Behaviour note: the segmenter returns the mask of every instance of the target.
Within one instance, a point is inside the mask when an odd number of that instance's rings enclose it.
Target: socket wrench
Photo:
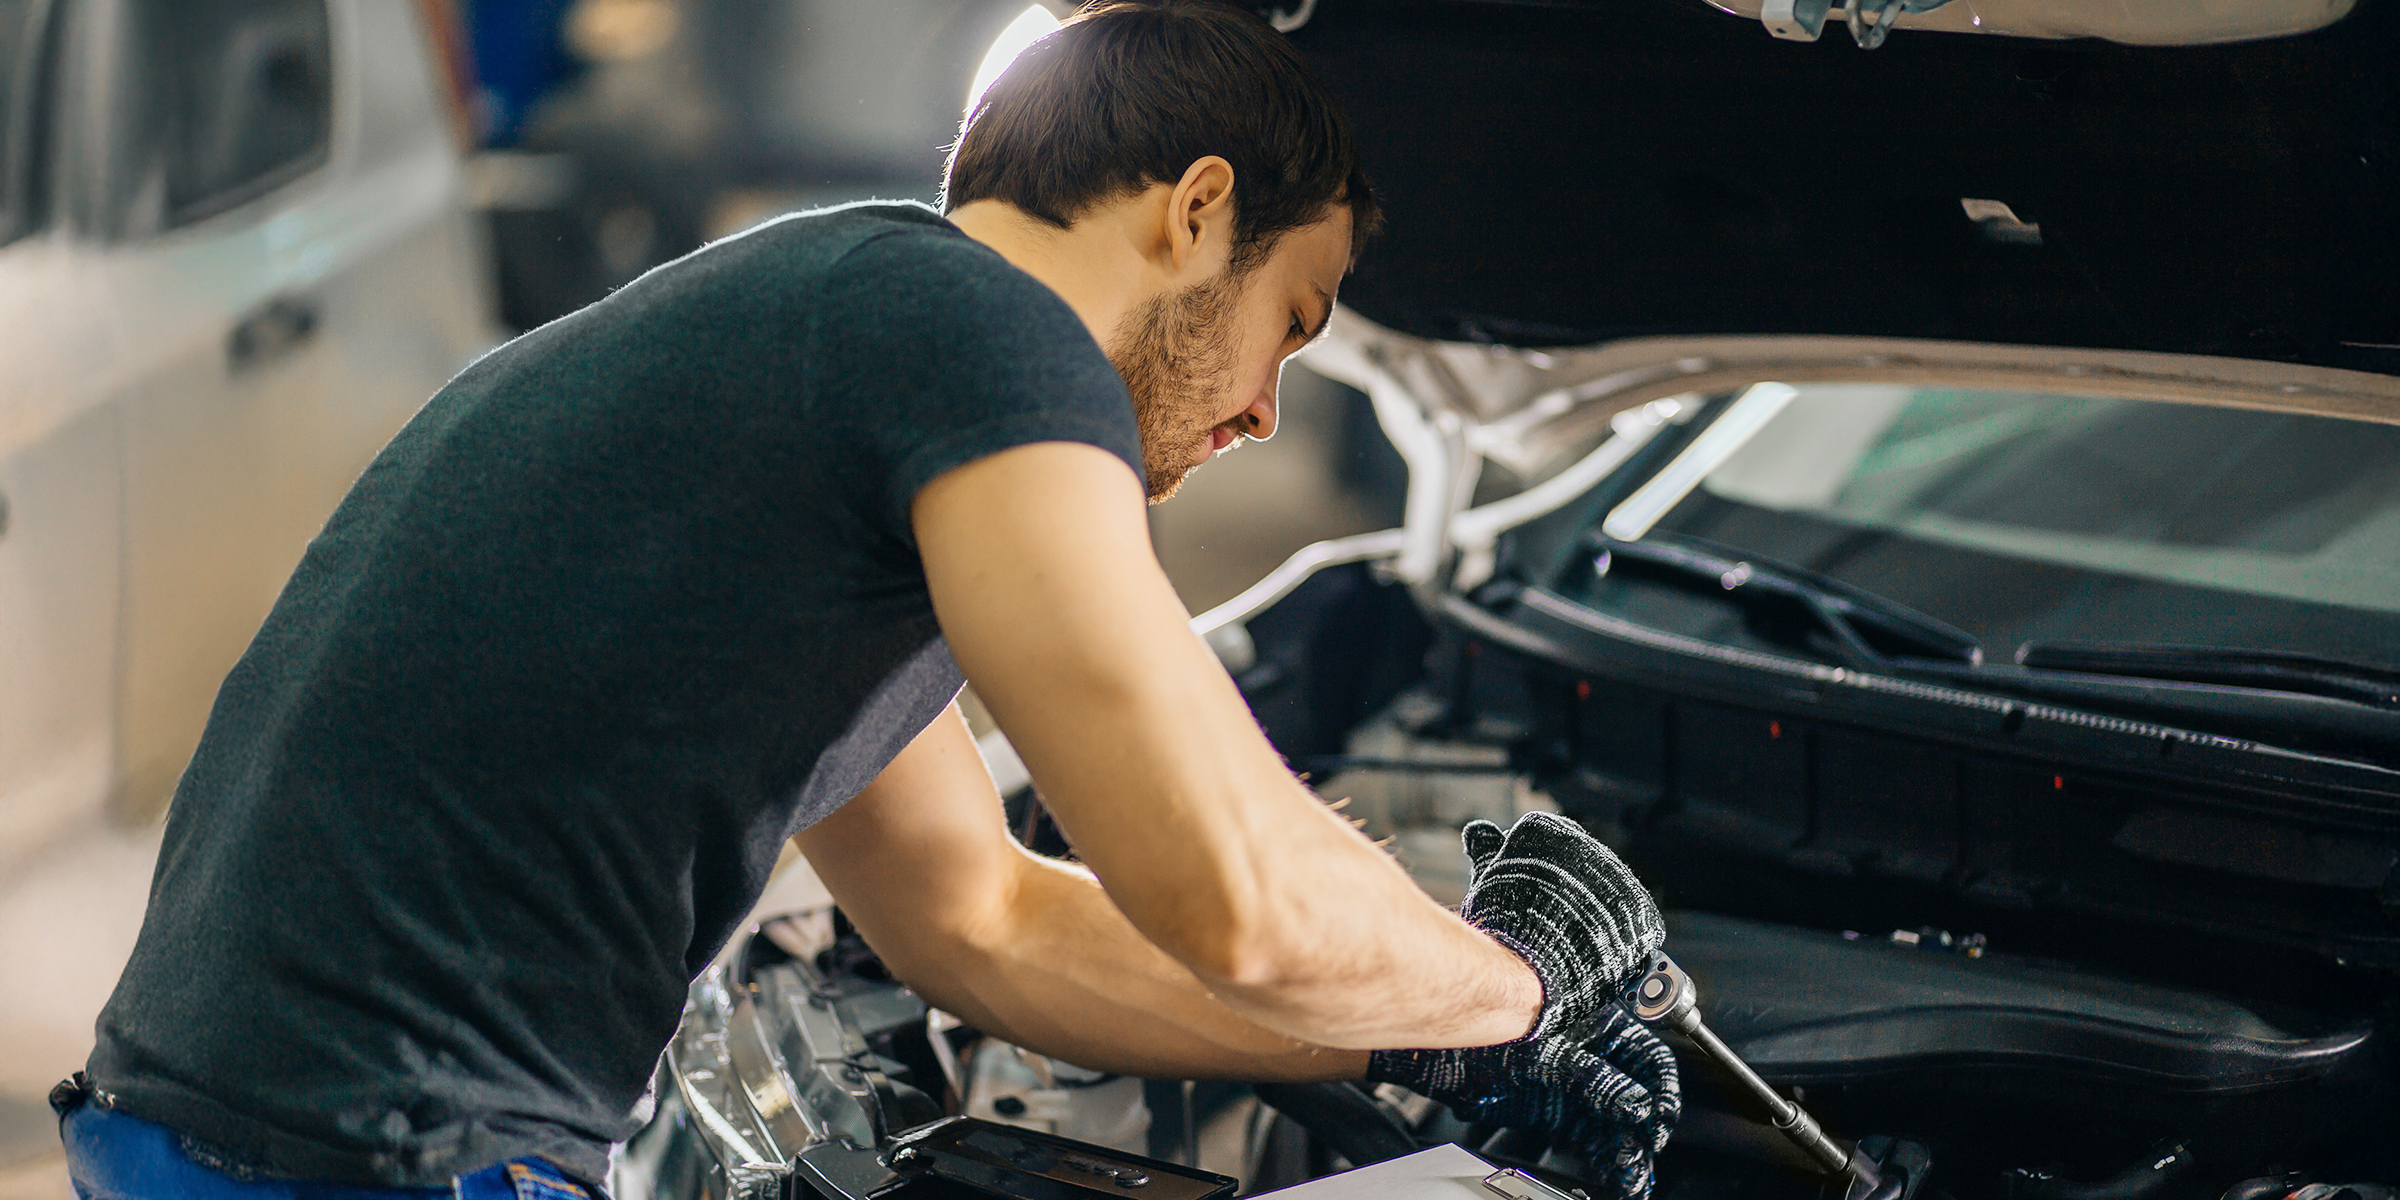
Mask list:
[[[1664,952],[1653,951],[1649,969],[1629,983],[1623,1000],[1630,1013],[1647,1025],[1665,1027],[1683,1035],[1750,1093],[1769,1112],[1770,1124],[1794,1143],[1809,1160],[1827,1175],[1848,1177],[1846,1200],[1867,1200],[1883,1187],[1882,1173],[1874,1162],[1856,1149],[1844,1149],[1798,1104],[1782,1097],[1705,1025],[1697,1009],[1697,990],[1691,979]]]

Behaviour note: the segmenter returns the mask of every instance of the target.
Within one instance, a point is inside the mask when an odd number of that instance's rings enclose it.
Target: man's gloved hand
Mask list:
[[[1464,1049],[1380,1051],[1370,1056],[1369,1080],[1396,1083],[1444,1103],[1465,1119],[1546,1131],[1585,1154],[1625,1200],[1640,1200],[1650,1192],[1652,1156],[1664,1146],[1680,1110],[1679,1080],[1671,1051],[1616,1003],[1621,986],[1648,965],[1650,953],[1664,941],[1663,921],[1647,891],[1614,853],[1572,821],[1553,813],[1527,813],[1506,833],[1488,821],[1471,821],[1462,832],[1473,875],[1460,915],[1527,961],[1544,987],[1543,1009],[1526,1037],[1496,1046]]]
[[[1617,998],[1622,986],[1647,968],[1650,954],[1665,940],[1662,918],[1652,898],[1630,869],[1606,846],[1570,819],[1552,813],[1531,811],[1505,833],[1490,821],[1472,820],[1461,831],[1473,874],[1459,915],[1529,962],[1544,988],[1543,1009],[1527,1040],[1538,1041],[1586,1034],[1618,1009]]]
[[[1549,1131],[1554,1141],[1585,1156],[1595,1174],[1622,1200],[1646,1200],[1652,1187],[1654,1155],[1666,1145],[1680,1112],[1680,1080],[1672,1053],[1654,1034],[1621,1009],[1611,1009],[1588,1042],[1572,1038],[1522,1039],[1496,1046],[1470,1049],[1379,1051],[1370,1056],[1369,1081],[1392,1082],[1448,1104],[1461,1119]]]

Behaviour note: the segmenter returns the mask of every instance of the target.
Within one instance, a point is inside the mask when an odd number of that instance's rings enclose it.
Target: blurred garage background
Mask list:
[[[141,919],[164,805],[214,692],[312,533],[369,456],[447,376],[501,339],[597,299],[652,266],[778,213],[866,197],[935,199],[942,156],[979,69],[1069,7],[993,0],[0,0],[0,1200],[59,1200],[69,1194],[44,1093],[77,1067]],[[1225,600],[1304,543],[1398,523],[1400,468],[1359,395],[1295,368],[1286,374],[1283,433],[1209,467],[1153,519],[1161,556],[1194,612]]]

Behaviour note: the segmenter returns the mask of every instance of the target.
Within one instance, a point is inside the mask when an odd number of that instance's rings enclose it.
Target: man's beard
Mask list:
[[[1144,456],[1147,493],[1152,504],[1172,496],[1196,463],[1203,459],[1219,421],[1212,419],[1213,408],[1235,366],[1239,346],[1234,316],[1244,279],[1229,272],[1174,293],[1157,296],[1125,315],[1105,348],[1131,393]]]

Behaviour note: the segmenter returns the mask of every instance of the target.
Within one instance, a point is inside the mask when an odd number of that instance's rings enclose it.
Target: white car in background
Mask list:
[[[443,50],[450,33],[414,0],[3,0],[0,12],[0,132],[6,136],[0,186],[0,489],[8,512],[0,541],[0,846],[19,845],[105,807],[134,818],[158,812],[195,742],[212,696],[310,539],[364,464],[435,389],[492,339],[484,255],[462,198],[460,153]]]
[[[159,815],[200,732],[215,692],[313,535],[369,459],[447,378],[496,340],[484,239],[464,200],[456,22],[443,0],[0,0],[0,979],[0,1091],[35,1085],[20,1048],[51,1046],[74,1067],[134,928],[89,928],[51,954],[33,939],[140,894],[148,866],[45,891],[27,877]]]

